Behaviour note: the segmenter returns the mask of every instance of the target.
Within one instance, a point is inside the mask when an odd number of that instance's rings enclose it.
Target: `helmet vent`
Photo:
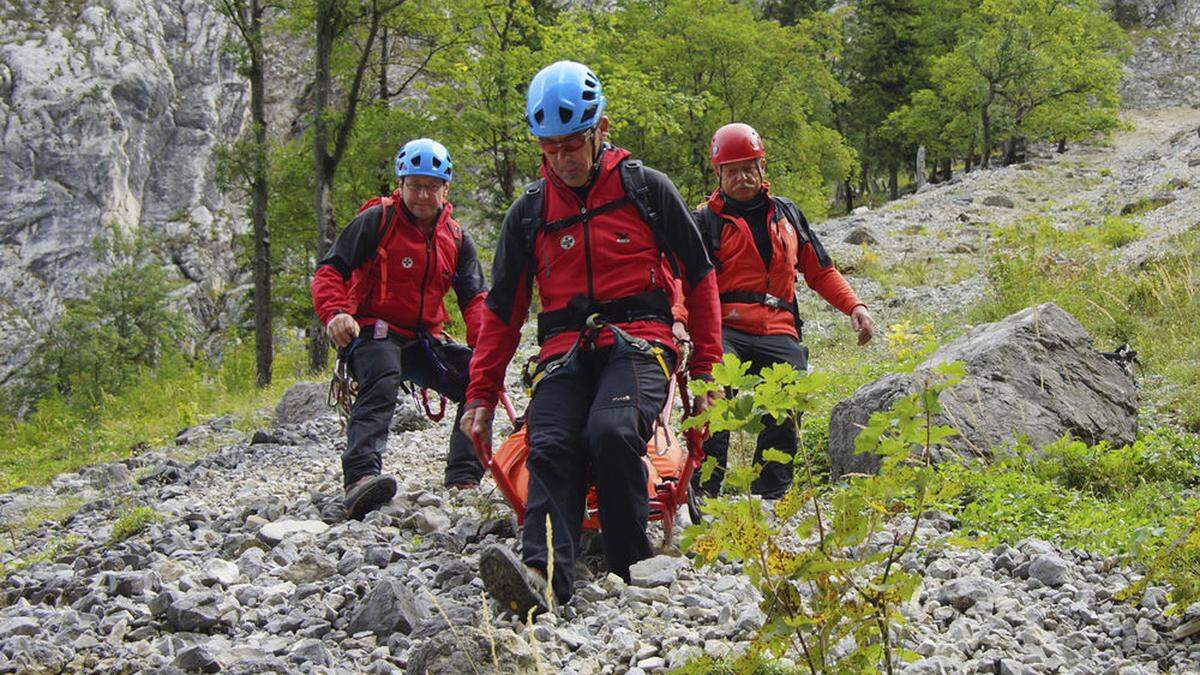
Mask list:
[[[534,118],[537,124],[542,124],[544,120],[545,114],[544,109],[539,109],[534,113]]]
[[[586,108],[580,120],[582,122],[587,122],[591,120],[595,115],[597,110],[597,106],[593,104]]]
[[[594,91],[589,90],[581,93],[581,98],[584,100],[591,101],[595,100],[596,96]]]
[[[438,158],[434,157],[431,158],[432,166],[435,168],[440,168],[442,164],[442,163]]]
[[[558,110],[559,115],[561,123],[568,123],[571,119],[573,115],[573,111],[565,107],[560,106]]]

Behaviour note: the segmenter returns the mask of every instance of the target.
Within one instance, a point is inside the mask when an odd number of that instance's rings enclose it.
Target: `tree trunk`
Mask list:
[[[992,141],[990,125],[990,113],[989,108],[991,100],[991,92],[981,107],[982,147],[982,154],[980,164],[981,169],[987,169],[990,165],[990,157],[992,150]]]
[[[952,158],[947,157],[942,159],[941,168],[941,180],[948,183],[953,177],[953,173]]]
[[[273,346],[273,334],[271,304],[271,264],[268,214],[268,177],[267,134],[265,114],[265,58],[262,31],[263,10],[258,0],[250,0],[251,27],[249,32],[252,37],[250,48],[251,65],[249,75],[251,94],[251,112],[254,141],[251,190],[254,245],[253,271],[256,357],[256,382],[259,387],[270,385],[272,378]]]
[[[1064,138],[1060,138],[1057,145],[1057,152],[1061,154],[1066,152],[1068,148],[1067,147],[1067,140]]]
[[[889,167],[888,184],[888,188],[890,196],[890,199],[894,200],[898,198],[899,195],[898,190],[898,168],[895,164]]]
[[[974,170],[975,162],[975,148],[974,139],[969,143],[964,163],[964,173],[969,173]]]
[[[915,183],[915,189],[920,190],[926,182],[926,150],[924,145],[919,145],[916,155],[914,175]]]
[[[851,213],[854,207],[854,198],[853,187],[848,176],[843,184],[846,213]]]
[[[378,84],[379,90],[377,98],[378,102],[382,105],[387,103],[389,97],[388,90],[388,73],[389,53],[388,32],[386,27],[382,27],[380,37],[380,59],[378,76],[379,80]]]
[[[314,206],[317,232],[314,264],[324,258],[333,241],[333,214],[331,197],[333,174],[329,151],[329,130],[326,117],[331,93],[331,68],[330,59],[335,28],[336,12],[336,0],[318,0],[316,10],[316,33],[314,97],[313,148],[315,181]],[[321,320],[315,316],[309,330],[309,368],[314,374],[325,370],[328,358],[328,340]]]

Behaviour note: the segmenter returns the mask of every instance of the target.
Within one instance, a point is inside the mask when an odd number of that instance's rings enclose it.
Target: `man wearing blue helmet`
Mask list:
[[[689,209],[668,177],[629,158],[630,153],[605,142],[609,124],[599,78],[584,65],[563,60],[537,73],[527,91],[526,120],[543,151],[542,176],[511,206],[504,221],[471,374],[462,428],[485,453],[490,449],[492,418],[506,367],[512,356],[536,285],[542,310],[538,317],[540,364],[527,414],[529,482],[520,560],[504,546],[489,546],[480,556],[481,575],[490,593],[517,614],[548,609],[543,593],[552,556],[554,596],[562,603],[571,597],[573,564],[578,559],[588,480],[595,484],[604,547],[610,570],[628,580],[630,565],[653,555],[646,531],[649,510],[643,454],[665,400],[676,353],[672,331],[671,295],[676,278],[683,282],[694,352],[688,367],[693,377],[707,378],[721,353],[718,298],[712,267]],[[547,542],[547,519],[553,538]]]
[[[471,350],[454,343],[442,332],[447,316],[442,298],[453,287],[466,325],[468,347],[475,343],[487,288],[471,237],[451,217],[452,205],[446,200],[453,167],[446,147],[430,139],[416,139],[404,145],[394,159],[399,188],[389,197],[371,199],[345,228],[315,271],[311,287],[315,310],[346,361],[358,388],[347,426],[347,446],[342,458],[346,516],[357,519],[391,499],[396,491],[396,479],[382,474],[382,458],[399,390],[405,381],[437,391],[460,404],[451,437],[445,476],[446,486],[475,487],[483,473],[467,437],[458,429]]]

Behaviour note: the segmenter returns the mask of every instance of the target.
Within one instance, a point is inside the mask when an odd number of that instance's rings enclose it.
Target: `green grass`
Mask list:
[[[959,516],[963,536],[983,537],[985,542],[1014,542],[1029,536],[1050,540],[1069,548],[1079,548],[1102,554],[1134,554],[1145,539],[1165,532],[1174,516],[1200,508],[1200,501],[1186,494],[1200,483],[1200,436],[1181,431],[1159,430],[1142,435],[1133,445],[1113,449],[1104,444],[1092,447],[1066,438],[1037,451],[1022,444],[1014,455],[991,463],[966,466],[948,464],[938,467],[939,479],[955,485],[956,498],[939,506]]]
[[[117,543],[125,540],[141,532],[152,523],[160,521],[162,516],[151,508],[146,506],[140,506],[121,512],[114,524],[110,535],[109,544]]]
[[[1108,250],[1114,239],[1106,239],[1102,228],[1085,227],[1066,231],[1056,229],[1044,219],[1035,218],[997,232],[999,253],[989,262],[990,292],[967,316],[974,324],[995,321],[1024,308],[1051,300],[1076,317],[1095,339],[1098,348],[1107,350],[1125,341],[1138,351],[1144,381],[1152,380],[1146,392],[1153,407],[1166,412],[1187,430],[1200,431],[1200,340],[1195,340],[1196,326],[1200,324],[1200,230],[1194,229],[1172,238],[1168,255],[1134,270],[1119,270]]]
[[[221,365],[188,364],[180,358],[168,359],[155,370],[142,372],[131,386],[115,393],[107,393],[94,411],[54,395],[40,401],[35,411],[20,421],[10,417],[0,417],[0,492],[24,485],[42,485],[60,473],[77,470],[88,465],[119,459],[169,443],[180,429],[213,417],[234,413],[245,425],[259,422],[254,413],[263,406],[273,406],[288,386],[302,379],[306,362],[301,344],[292,344],[276,355],[273,385],[262,390],[254,386],[253,345],[248,343],[229,348]]]

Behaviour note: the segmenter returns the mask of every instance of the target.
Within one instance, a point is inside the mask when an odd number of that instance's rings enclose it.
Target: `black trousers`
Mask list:
[[[378,475],[382,470],[382,458],[402,381],[439,392],[457,404],[445,473],[445,484],[479,483],[483,472],[469,440],[459,428],[466,388],[471,349],[451,342],[435,343],[432,348],[417,341],[403,341],[395,336],[375,340],[365,333],[352,346],[348,367],[359,386],[358,395],[351,410],[347,430],[347,446],[342,458],[344,484],[348,485],[365,476]]]
[[[751,373],[778,363],[788,363],[798,370],[806,370],[809,350],[795,338],[788,335],[754,335],[728,328],[722,328],[723,352],[734,354],[740,359],[751,363]],[[791,421],[778,422],[768,415],[762,420],[766,426],[758,435],[754,460],[755,464],[763,464],[762,454],[765,449],[776,448],[794,457],[797,447],[796,438]],[[773,499],[782,496],[791,485],[793,466],[768,461],[751,486],[751,493]],[[716,432],[706,441],[703,447],[706,456],[715,457],[717,465],[709,480],[701,484],[699,480],[700,472],[696,472],[694,484],[702,488],[706,494],[715,495],[719,492],[727,464],[729,432]]]
[[[580,553],[580,540],[589,478],[596,486],[602,540],[610,570],[628,581],[630,565],[653,555],[646,531],[649,511],[646,487],[647,474],[642,458],[653,432],[655,421],[665,403],[669,376],[655,355],[619,338],[616,345],[595,351],[583,350],[539,381],[527,412],[528,438],[530,443],[528,500],[522,539],[523,562],[545,571],[549,561],[549,546],[553,546],[553,588],[559,602],[567,602],[573,591],[573,566]],[[547,515],[552,525],[552,541],[547,545]],[[672,368],[670,351],[662,355],[668,371]]]

